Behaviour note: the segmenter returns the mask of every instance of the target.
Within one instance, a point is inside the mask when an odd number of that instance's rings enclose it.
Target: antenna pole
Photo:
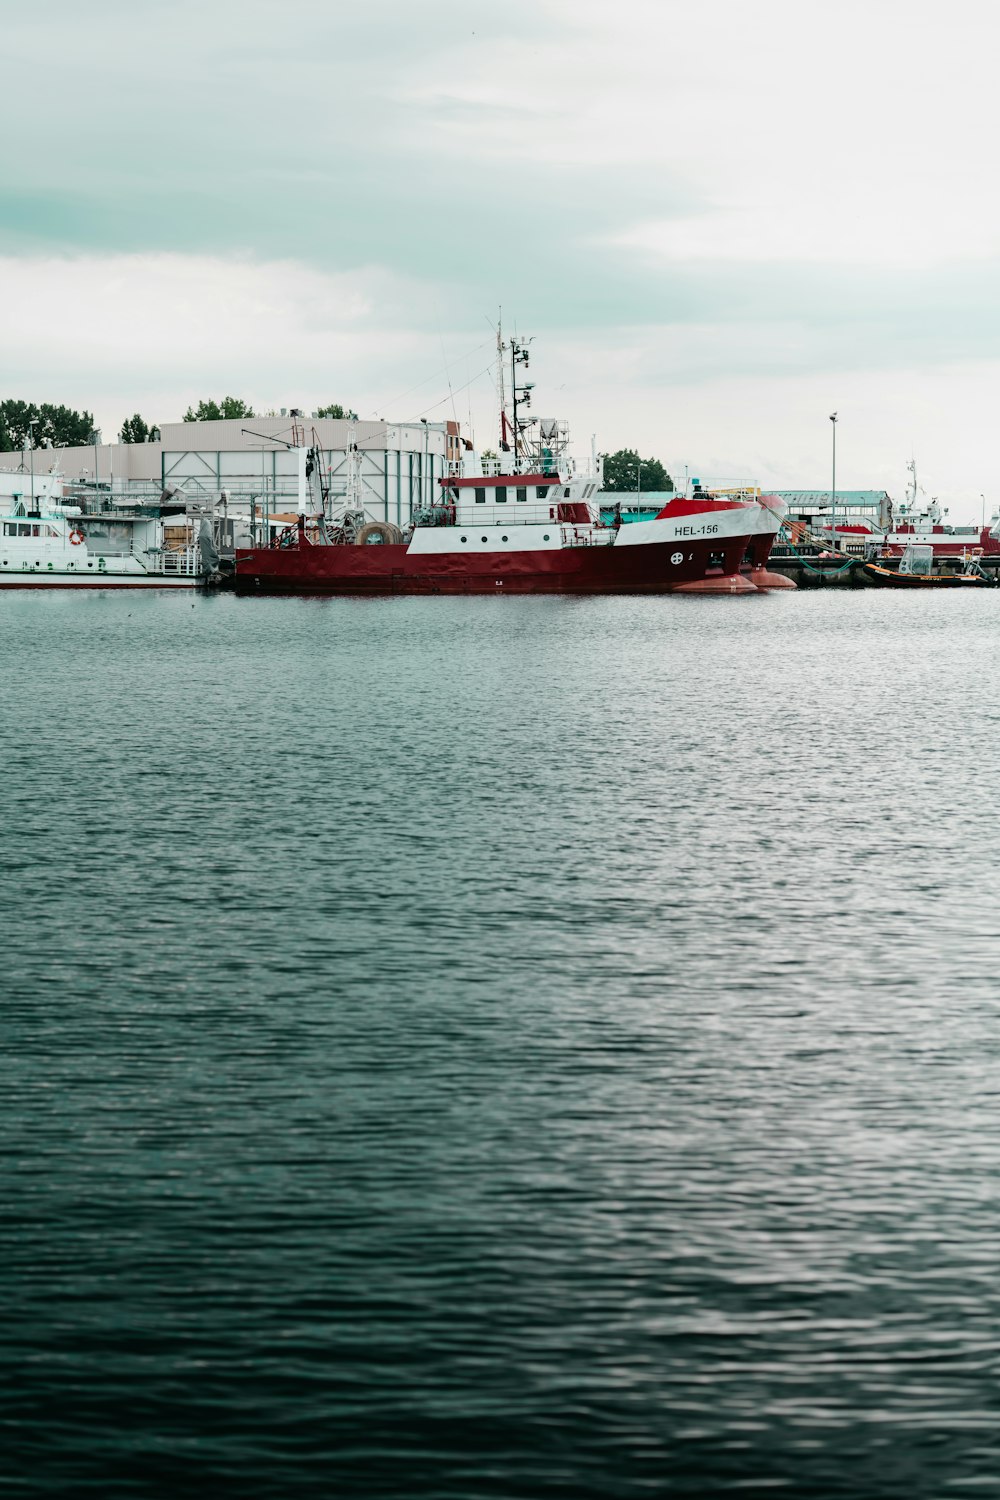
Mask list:
[[[831,505],[831,539],[833,551],[837,551],[836,522],[836,433],[838,416],[835,411],[830,417],[832,428],[832,482]]]
[[[503,355],[504,349],[502,334],[502,307],[498,312],[497,339],[497,358],[499,409],[499,451],[503,451],[506,439],[505,430],[505,404]]]
[[[516,340],[512,337],[511,342],[512,413],[513,411],[514,462],[513,467],[515,472],[519,472],[518,468],[519,450],[519,432],[516,375]]]

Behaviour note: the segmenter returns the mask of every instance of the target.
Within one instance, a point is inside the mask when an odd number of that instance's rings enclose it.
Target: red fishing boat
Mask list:
[[[654,518],[625,525],[602,522],[596,497],[601,479],[595,463],[583,470],[569,456],[566,423],[525,416],[531,389],[517,374],[529,361],[526,342],[499,346],[511,352],[512,418],[508,418],[501,393],[501,458],[467,456],[460,472],[442,479],[440,501],[415,512],[405,533],[385,520],[370,518],[361,506],[349,452],[347,496],[338,514],[323,483],[319,449],[299,440],[299,518],[273,543],[236,552],[235,587],[241,593],[349,594],[568,593],[754,593],[784,508],[779,500],[750,491],[673,497]]]

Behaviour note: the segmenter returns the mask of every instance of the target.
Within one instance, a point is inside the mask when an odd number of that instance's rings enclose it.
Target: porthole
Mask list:
[[[543,537],[543,541],[547,542],[551,539],[550,538],[549,534],[544,534]]]
[[[484,544],[488,542],[488,537],[484,534],[481,538],[481,540]]]
[[[504,534],[501,538],[501,541],[505,543],[508,541],[508,537]]]
[[[466,543],[467,541],[467,537],[463,535],[460,539],[461,543]]]
[[[94,566],[92,562],[88,562],[88,568],[93,568],[93,566]]]

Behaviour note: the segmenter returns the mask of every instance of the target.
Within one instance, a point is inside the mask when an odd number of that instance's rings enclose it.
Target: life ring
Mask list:
[[[80,545],[84,540],[84,536],[81,531],[75,529],[69,533],[69,540],[72,545]]]

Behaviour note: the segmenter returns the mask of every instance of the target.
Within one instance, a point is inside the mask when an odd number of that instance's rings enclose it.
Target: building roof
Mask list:
[[[836,506],[880,507],[889,497],[885,490],[843,490],[836,491]],[[791,507],[799,505],[806,506],[831,505],[831,490],[797,490],[795,491],[777,491],[778,495]]]

